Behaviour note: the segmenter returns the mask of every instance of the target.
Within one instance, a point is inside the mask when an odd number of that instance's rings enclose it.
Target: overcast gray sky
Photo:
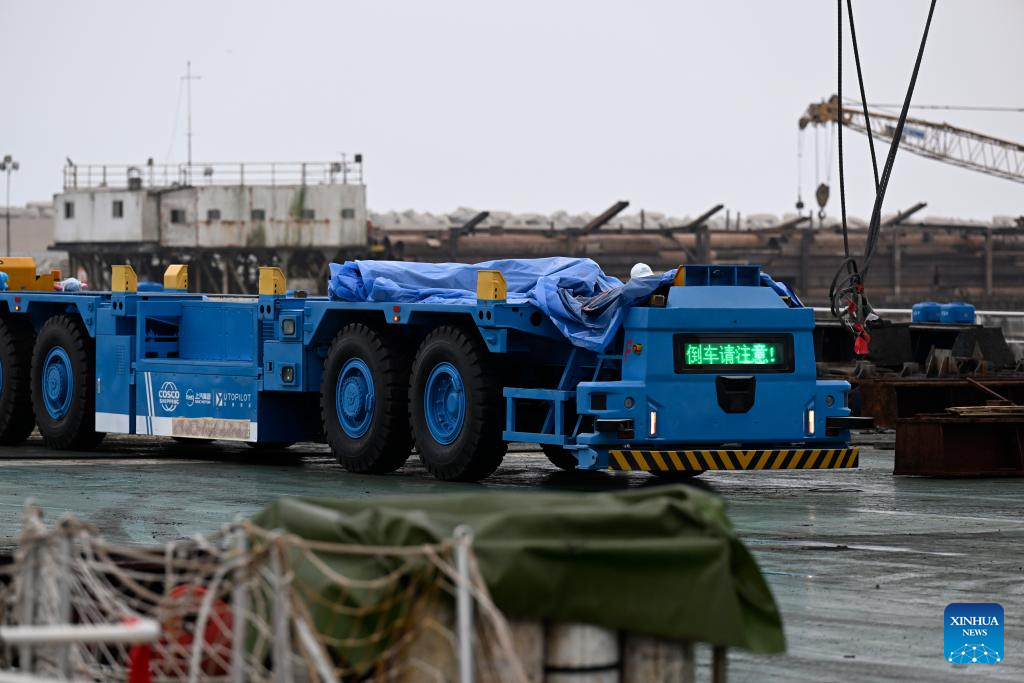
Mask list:
[[[629,199],[633,208],[691,215],[719,202],[744,213],[792,211],[796,193],[797,119],[809,103],[835,92],[835,3],[828,0],[723,1],[484,0],[285,2],[67,2],[0,0],[0,154],[13,153],[23,166],[13,179],[12,204],[50,197],[57,189],[65,156],[81,164],[185,160],[185,109],[178,92],[187,59],[202,79],[193,85],[194,157],[207,161],[333,159],[342,151],[364,153],[371,208],[444,211],[462,206],[523,211],[599,211],[617,199]],[[1024,106],[1019,70],[1024,66],[1024,2],[1017,0],[940,0],[915,97],[916,103]],[[901,153],[887,197],[890,211],[927,200],[930,214],[973,217],[1024,213],[1024,186]],[[927,11],[927,0],[854,0],[870,101],[902,101]],[[1024,142],[1024,113],[922,112],[916,114]],[[848,132],[849,211],[866,217],[873,199],[865,137]],[[813,132],[805,146],[804,199],[811,202],[814,178]],[[851,51],[847,48],[846,93],[856,89]],[[833,212],[838,213],[837,176],[833,170]]]

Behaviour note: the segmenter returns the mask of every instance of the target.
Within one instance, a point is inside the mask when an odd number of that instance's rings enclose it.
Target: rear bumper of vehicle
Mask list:
[[[804,449],[737,449],[665,450],[609,449],[608,468],[614,470],[667,471],[752,470],[792,470],[857,468],[859,463],[859,448],[808,448]]]

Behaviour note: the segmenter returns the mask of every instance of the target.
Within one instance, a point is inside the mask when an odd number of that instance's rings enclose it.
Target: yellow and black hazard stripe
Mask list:
[[[690,450],[610,450],[609,468],[613,470],[672,471],[822,469],[857,468],[859,453],[857,448],[837,449],[754,449],[750,450],[728,449]]]

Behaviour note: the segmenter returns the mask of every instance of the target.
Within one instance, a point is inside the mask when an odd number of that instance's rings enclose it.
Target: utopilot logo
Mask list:
[[[998,663],[1004,658],[1004,610],[998,603],[952,603],[947,606],[944,613],[944,655],[949,663]]]

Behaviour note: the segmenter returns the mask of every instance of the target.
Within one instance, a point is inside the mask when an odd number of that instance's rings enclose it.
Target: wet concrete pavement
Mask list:
[[[1024,680],[1024,480],[945,480],[892,477],[891,435],[881,435],[863,445],[860,470],[842,471],[708,473],[693,483],[724,496],[740,536],[754,552],[782,608],[789,650],[785,656],[757,657],[737,652],[731,656],[730,681],[864,682],[897,681]],[[499,472],[482,484],[445,484],[430,478],[414,458],[401,472],[385,477],[352,476],[339,468],[322,445],[302,444],[280,454],[261,455],[242,445],[195,446],[145,438],[109,438],[95,453],[52,453],[35,437],[22,447],[0,450],[0,547],[6,550],[14,543],[24,498],[33,495],[51,520],[68,511],[99,526],[111,541],[146,544],[214,530],[237,514],[250,514],[280,495],[356,497],[383,494],[439,493],[484,488],[545,488],[555,490],[598,490],[657,485],[659,480],[644,474],[563,473],[548,464],[543,455],[532,451],[511,452]],[[949,665],[942,657],[942,616],[950,602],[1000,602],[1006,611],[1006,660],[996,665]]]

